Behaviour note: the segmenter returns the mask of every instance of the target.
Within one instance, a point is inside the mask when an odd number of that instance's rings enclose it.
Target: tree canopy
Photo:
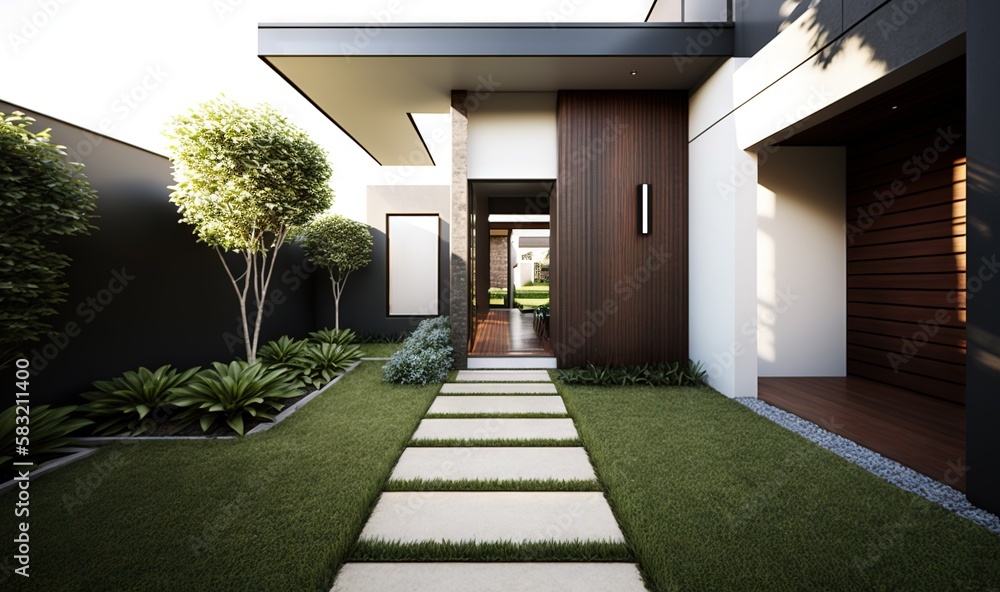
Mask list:
[[[367,225],[350,219],[338,214],[329,213],[315,218],[301,230],[301,241],[309,260],[316,265],[327,269],[330,277],[335,301],[336,326],[339,330],[339,305],[341,296],[349,274],[369,264],[371,260],[373,241]]]
[[[278,254],[293,228],[304,225],[331,205],[334,194],[328,183],[331,173],[325,151],[271,106],[246,107],[223,97],[200,105],[187,114],[175,118],[167,130],[175,182],[170,200],[177,205],[182,221],[192,225],[199,240],[216,249],[239,300],[248,362],[255,360],[266,297]],[[237,268],[223,255],[225,251],[238,253],[243,259],[244,269]]]
[[[53,330],[45,318],[56,314],[58,304],[66,300],[65,268],[72,262],[68,255],[59,251],[58,241],[63,237],[87,234],[97,228],[92,224],[97,196],[82,173],[84,165],[68,161],[63,147],[53,143],[48,130],[33,132],[30,128],[36,121],[18,111],[8,115],[0,114],[0,259],[0,368],[10,364],[16,356],[22,355],[27,344],[39,340]]]

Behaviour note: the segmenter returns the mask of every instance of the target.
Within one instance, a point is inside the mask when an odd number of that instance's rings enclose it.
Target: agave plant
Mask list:
[[[303,350],[308,345],[308,341],[301,341],[295,340],[287,336],[282,336],[277,340],[269,342],[260,348],[256,357],[267,364],[287,364],[292,362]]]
[[[355,341],[356,335],[352,330],[348,329],[339,330],[337,329],[325,329],[309,333],[310,341],[320,344],[348,345]]]
[[[153,372],[142,366],[138,371],[127,371],[122,376],[108,381],[97,381],[92,384],[96,390],[81,395],[90,402],[81,408],[89,417],[100,423],[95,428],[95,433],[103,435],[112,435],[126,432],[130,435],[138,435],[148,430],[151,425],[143,421],[147,416],[168,406],[168,402],[173,390],[190,380],[201,368],[196,367],[181,373],[166,364]]]
[[[683,384],[694,386],[704,383],[704,380],[707,373],[702,363],[689,360],[685,367],[681,372],[683,379]]]
[[[93,424],[90,420],[71,417],[77,406],[69,406],[53,408],[47,405],[31,406],[29,416],[30,442],[29,447],[30,457],[37,460],[49,454],[54,450],[71,444],[73,440],[69,435],[83,427]],[[13,406],[0,413],[0,467],[14,458],[17,434],[16,427],[26,425],[17,421],[17,406]]]
[[[259,362],[249,363],[238,359],[227,365],[219,362],[213,363],[212,367],[198,373],[190,383],[175,390],[171,403],[180,407],[187,408],[178,419],[184,421],[197,419],[203,431],[208,432],[219,419],[223,420],[239,435],[244,435],[244,413],[259,419],[272,420],[284,407],[282,400],[297,397],[302,393],[291,383],[286,369],[271,368]]]
[[[362,352],[358,346],[323,343],[311,344],[303,350],[293,363],[299,370],[301,378],[307,386],[317,389],[321,388],[347,369],[346,368],[361,358]]]

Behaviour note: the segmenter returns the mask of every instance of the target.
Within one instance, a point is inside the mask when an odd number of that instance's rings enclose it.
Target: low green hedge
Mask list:
[[[659,386],[698,386],[703,384],[706,373],[701,364],[689,360],[686,364],[681,362],[624,366],[622,367],[601,366],[590,363],[583,367],[560,370],[559,377],[565,384],[599,386],[634,386],[638,385]]]

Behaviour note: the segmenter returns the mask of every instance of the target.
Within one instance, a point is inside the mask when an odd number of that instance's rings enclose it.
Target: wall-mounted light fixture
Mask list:
[[[637,202],[638,230],[640,235],[649,235],[651,232],[651,185],[646,183],[638,185],[637,192],[638,197]]]

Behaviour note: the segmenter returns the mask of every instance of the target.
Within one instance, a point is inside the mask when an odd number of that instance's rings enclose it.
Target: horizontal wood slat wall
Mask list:
[[[580,366],[588,362],[616,365],[684,360],[688,359],[688,221],[687,94],[680,92],[645,91],[560,91],[558,98],[559,175],[553,216],[551,285],[552,299],[551,341],[560,367]],[[652,184],[651,235],[640,236],[637,227],[637,186],[642,183]]]
[[[956,102],[916,123],[911,119],[898,128],[848,145],[847,277],[848,323],[848,373],[950,401],[965,404],[965,193],[966,169],[964,109]]]

